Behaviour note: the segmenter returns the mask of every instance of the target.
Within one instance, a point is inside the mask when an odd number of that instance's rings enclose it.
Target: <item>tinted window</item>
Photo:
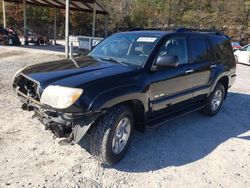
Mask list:
[[[167,40],[164,44],[160,52],[160,55],[168,54],[169,55],[174,55],[178,57],[179,59],[179,63],[182,64],[187,64],[188,62],[188,54],[187,39],[184,37],[179,37],[175,38],[172,38]]]
[[[231,44],[229,40],[230,39],[228,39],[224,37],[215,37],[215,36],[211,38],[212,44],[217,58],[220,59],[233,59],[234,57]]]
[[[206,40],[207,48],[207,60],[215,60],[215,56],[212,45],[211,44],[208,40]]]
[[[206,40],[203,38],[191,38],[190,44],[191,48],[191,52],[192,56],[191,55],[192,61],[193,62],[198,62],[205,61],[211,59],[211,56],[212,54],[209,55],[208,51],[207,46]]]

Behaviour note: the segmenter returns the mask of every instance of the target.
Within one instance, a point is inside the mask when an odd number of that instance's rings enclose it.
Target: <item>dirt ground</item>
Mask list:
[[[172,121],[161,127],[142,133],[135,133],[131,146],[125,158],[119,163],[112,167],[104,166],[95,160],[88,152],[78,145],[70,146],[62,146],[58,144],[59,139],[53,139],[52,133],[46,131],[39,121],[31,118],[32,112],[25,112],[20,109],[21,104],[14,94],[11,88],[11,81],[15,72],[26,65],[64,58],[62,56],[34,51],[22,50],[0,47],[0,175],[0,187],[84,187],[166,187],[170,188],[183,187],[206,187],[243,188],[250,187],[250,66],[242,65],[237,66],[237,80],[235,84],[230,90],[228,97],[220,113],[214,117],[207,117],[197,112]]]

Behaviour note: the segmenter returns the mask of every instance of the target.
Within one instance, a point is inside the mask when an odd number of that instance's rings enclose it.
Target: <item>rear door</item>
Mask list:
[[[191,56],[190,60],[191,66],[191,70],[193,71],[191,79],[192,84],[193,96],[194,97],[201,96],[205,96],[209,91],[209,87],[211,80],[211,75],[213,70],[217,65],[212,48],[207,38],[203,37],[191,37],[189,38],[189,42],[190,56]]]

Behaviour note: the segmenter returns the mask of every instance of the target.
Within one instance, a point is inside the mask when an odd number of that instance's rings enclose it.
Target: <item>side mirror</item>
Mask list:
[[[178,67],[179,65],[179,58],[177,56],[173,55],[160,55],[157,59],[155,65],[158,67]]]

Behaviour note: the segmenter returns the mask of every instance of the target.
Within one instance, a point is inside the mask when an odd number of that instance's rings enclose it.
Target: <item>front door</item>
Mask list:
[[[153,112],[159,112],[164,109],[168,107],[181,102],[192,98],[192,94],[191,89],[192,85],[191,80],[192,71],[190,67],[188,55],[188,45],[186,37],[175,37],[166,40],[160,51],[158,55],[168,54],[177,56],[179,59],[179,67],[171,67],[159,68],[151,73],[151,93],[150,100],[151,108]]]

